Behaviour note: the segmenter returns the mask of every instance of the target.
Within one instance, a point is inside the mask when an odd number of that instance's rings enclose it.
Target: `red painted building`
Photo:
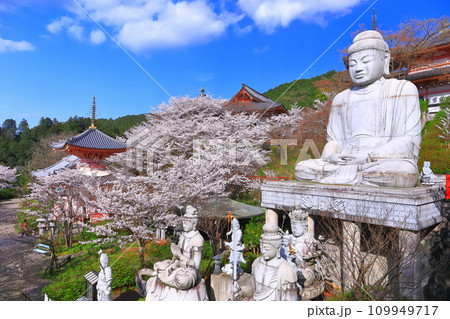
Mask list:
[[[419,67],[412,69],[408,75],[407,79],[413,82],[418,88],[420,98],[426,99],[429,103],[429,113],[433,114],[440,110],[439,104],[442,102],[443,98],[450,96],[450,28],[448,28],[431,38],[428,47],[432,50],[432,54],[427,56]]]
[[[239,113],[259,113],[263,117],[269,117],[275,115],[286,113],[288,112],[282,103],[273,101],[269,98],[265,96],[243,83],[241,88],[230,100],[225,106],[229,110],[234,114]]]

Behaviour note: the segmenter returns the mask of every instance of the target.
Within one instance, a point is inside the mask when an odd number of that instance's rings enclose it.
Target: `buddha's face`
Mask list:
[[[262,242],[261,245],[261,254],[264,260],[268,261],[271,260],[277,256],[277,254],[279,247],[275,247],[275,246],[269,243],[266,243]]]
[[[295,237],[299,237],[305,234],[307,225],[306,226],[304,221],[292,220],[291,223],[291,227],[292,233]]]
[[[196,229],[197,224],[197,220],[194,218],[183,218],[182,223],[184,232],[188,232]]]
[[[368,50],[363,50],[352,53],[349,57],[349,73],[352,80],[355,85],[360,86],[365,86],[375,82],[382,77],[384,72],[386,60],[386,55],[381,51],[373,49],[366,49]]]

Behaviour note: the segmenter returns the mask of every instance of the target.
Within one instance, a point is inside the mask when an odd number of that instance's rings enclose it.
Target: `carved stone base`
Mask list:
[[[164,284],[155,277],[152,278],[147,281],[147,290],[146,301],[208,301],[208,298],[205,281],[202,279],[200,283],[194,287],[188,290],[181,290],[168,286]]]
[[[300,209],[308,212],[309,233],[315,238],[316,216],[339,219],[342,226],[338,234],[342,240],[340,250],[339,264],[342,268],[340,276],[340,286],[345,290],[350,288],[354,285],[355,273],[364,258],[366,262],[374,259],[372,271],[366,272],[373,277],[365,279],[373,285],[384,275],[386,269],[396,269],[396,272],[388,272],[388,276],[392,276],[391,288],[395,292],[408,297],[419,300],[423,299],[422,287],[425,274],[422,270],[421,261],[425,255],[432,254],[429,250],[420,250],[419,246],[425,232],[423,230],[438,224],[444,220],[441,214],[443,199],[445,195],[444,188],[440,186],[407,188],[398,188],[334,185],[294,181],[292,182],[268,182],[262,186],[262,206],[268,208],[289,211]],[[398,230],[398,238],[394,236],[389,243],[399,255],[382,254],[369,253],[361,248],[361,238],[370,239],[371,234],[361,232],[361,223],[382,226],[382,232],[388,228],[394,228]]]
[[[306,301],[310,300],[319,296],[324,292],[325,285],[326,284],[322,281],[318,282],[315,282],[312,286],[305,288],[301,288],[299,293],[302,301]]]
[[[413,231],[418,231],[436,224],[442,221],[441,211],[442,207],[442,200],[445,195],[444,188],[439,186],[430,187],[398,188],[359,186],[333,185],[295,181],[279,182],[266,182],[262,187],[262,207],[281,210],[291,211],[295,209],[302,209],[310,214],[343,219],[349,221],[360,222],[398,228]]]

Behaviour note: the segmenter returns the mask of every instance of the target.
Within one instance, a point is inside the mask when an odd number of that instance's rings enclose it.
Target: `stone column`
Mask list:
[[[161,240],[165,240],[166,236],[166,230],[165,228],[161,228],[160,231],[160,238]]]
[[[161,229],[162,228],[158,227],[156,229],[156,238],[154,239],[159,240],[161,239]]]
[[[361,232],[360,228],[356,223],[347,221],[343,221],[342,224],[343,239],[343,243],[341,259],[341,264],[343,268],[341,271],[342,285],[344,291],[348,291],[355,283],[358,276],[358,269],[360,265],[361,261],[361,247],[360,238]]]
[[[421,276],[420,265],[421,255],[419,248],[421,237],[419,232],[400,230],[399,235],[400,262],[400,273],[399,284],[400,294],[418,300],[422,300],[423,298],[421,283]]]
[[[315,221],[313,215],[309,214],[308,215],[307,220],[308,228],[308,232],[314,239],[315,237]]]

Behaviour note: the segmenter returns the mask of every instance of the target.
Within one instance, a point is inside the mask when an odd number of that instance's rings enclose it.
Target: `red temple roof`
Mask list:
[[[226,108],[234,113],[239,113],[243,112],[248,113],[260,113],[264,114],[268,116],[288,112],[282,103],[273,101],[269,98],[260,93],[243,83],[241,88],[230,100],[226,105]]]

